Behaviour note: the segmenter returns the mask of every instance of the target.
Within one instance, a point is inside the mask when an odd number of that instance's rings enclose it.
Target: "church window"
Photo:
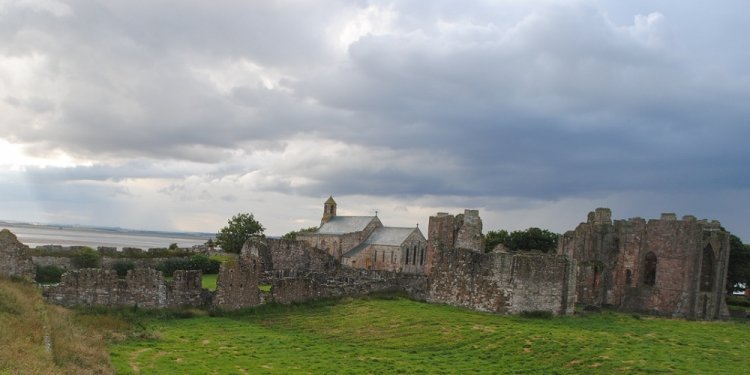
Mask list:
[[[409,255],[410,249],[407,248],[406,250],[405,259],[405,264],[409,265]]]
[[[714,279],[714,253],[712,248],[710,244],[703,250],[700,279],[700,291],[709,292],[713,289]]]
[[[626,269],[625,276],[626,280],[625,281],[626,285],[630,286],[632,282],[632,272],[630,269]]]
[[[656,255],[652,252],[648,252],[645,257],[644,260],[643,284],[649,286],[655,285],[656,277],[656,273],[657,259]]]
[[[424,265],[424,254],[425,250],[423,249],[421,249],[420,252],[420,265]]]

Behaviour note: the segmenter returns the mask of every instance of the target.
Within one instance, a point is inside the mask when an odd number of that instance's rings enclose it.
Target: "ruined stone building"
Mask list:
[[[464,214],[454,215],[443,213],[430,217],[428,251],[430,258],[428,302],[443,303],[484,311],[507,314],[513,314],[525,311],[549,311],[556,315],[573,314],[575,303],[575,262],[566,256],[524,252],[506,253],[485,253],[481,219],[477,210],[465,210]]]
[[[166,281],[162,274],[151,268],[136,268],[121,278],[111,269],[68,270],[59,284],[44,286],[43,293],[48,301],[68,306],[135,306],[150,308],[186,306],[209,307],[230,310],[270,303],[292,303],[323,298],[364,295],[375,292],[402,292],[414,299],[503,314],[513,314],[525,311],[548,311],[557,315],[572,314],[576,303],[600,306],[609,305],[624,311],[642,312],[693,319],[716,319],[728,316],[724,293],[729,253],[729,234],[715,221],[698,220],[690,215],[678,220],[674,214],[663,214],[659,220],[632,219],[612,221],[610,209],[600,208],[590,213],[586,222],[561,236],[557,255],[528,252],[484,252],[482,221],[477,210],[466,210],[461,214],[439,213],[429,218],[428,239],[416,228],[386,228],[376,216],[336,216],[336,201],[331,198],[325,202],[322,223],[316,232],[301,234],[298,241],[253,238],[246,243],[239,257],[222,264],[215,293],[201,288],[201,274],[195,271],[176,271],[172,281]],[[27,247],[19,242],[13,234],[5,230],[0,233],[0,275],[33,278],[34,267]],[[270,290],[260,290],[261,285],[270,286]]]
[[[0,276],[11,277],[18,277],[30,280],[34,280],[36,272],[28,246],[21,243],[14,234],[7,229],[0,230]]]
[[[581,224],[574,230],[563,234],[559,243],[559,252],[576,260],[578,264],[576,291],[578,302],[593,305],[612,305],[622,310],[654,313],[662,315],[695,319],[717,319],[728,315],[724,297],[724,287],[729,257],[729,233],[723,230],[717,221],[696,220],[694,216],[685,216],[679,221],[674,214],[662,214],[661,219],[646,220],[639,218],[612,221],[610,209],[599,208],[589,214],[587,222]]]
[[[410,228],[385,227],[377,216],[337,216],[337,203],[330,197],[324,204],[324,211],[320,226],[316,232],[298,234],[297,238],[312,246],[326,251],[336,259],[348,266],[356,268],[393,271],[411,273],[424,273],[427,262],[427,241],[418,227]]]

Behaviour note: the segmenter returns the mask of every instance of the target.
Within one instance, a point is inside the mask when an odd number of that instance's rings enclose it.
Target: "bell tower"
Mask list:
[[[321,220],[321,225],[327,222],[332,218],[336,216],[336,210],[337,204],[334,199],[330,195],[328,199],[328,200],[325,201],[324,206],[324,212],[323,216]]]

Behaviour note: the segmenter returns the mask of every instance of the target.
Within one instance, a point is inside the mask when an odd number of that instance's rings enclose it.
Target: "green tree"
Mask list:
[[[234,253],[239,253],[246,241],[253,236],[262,236],[265,228],[254,218],[253,214],[241,213],[234,216],[228,221],[228,225],[221,229],[216,236],[216,242],[224,251]]]
[[[729,263],[727,273],[726,288],[727,294],[731,294],[735,291],[743,290],[737,286],[737,284],[743,284],[747,287],[750,287],[750,245],[743,244],[742,240],[738,237],[734,235],[730,235],[730,248]]]
[[[546,253],[556,251],[558,239],[558,234],[545,229],[533,227],[524,230],[514,231],[509,233],[505,230],[493,231],[489,231],[485,237],[486,246],[485,251],[488,252],[495,248],[498,244],[503,244],[510,250],[514,251],[525,250],[538,250]]]
[[[488,231],[485,237],[485,252],[489,252],[493,250],[497,245],[502,244],[507,247],[509,243],[510,235],[507,230],[501,230],[497,231]]]
[[[78,268],[98,268],[100,264],[101,258],[101,254],[97,251],[89,247],[83,247],[76,251],[76,252],[71,259],[73,265]]]
[[[320,228],[316,227],[311,227],[307,228],[302,228],[296,231],[292,231],[285,234],[280,238],[283,240],[292,240],[290,241],[296,240],[297,235],[301,233],[309,233],[317,231]]]

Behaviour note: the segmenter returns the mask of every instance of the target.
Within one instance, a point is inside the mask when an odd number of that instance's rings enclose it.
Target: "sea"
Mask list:
[[[144,250],[151,248],[166,248],[175,243],[182,248],[187,248],[197,245],[205,244],[209,239],[213,239],[214,235],[207,233],[175,232],[163,232],[139,230],[132,230],[117,228],[105,228],[59,225],[44,225],[21,223],[0,222],[0,229],[8,229],[18,237],[19,241],[32,248],[44,245],[79,246],[86,246],[94,248],[101,246],[121,249],[125,247],[140,248]]]

